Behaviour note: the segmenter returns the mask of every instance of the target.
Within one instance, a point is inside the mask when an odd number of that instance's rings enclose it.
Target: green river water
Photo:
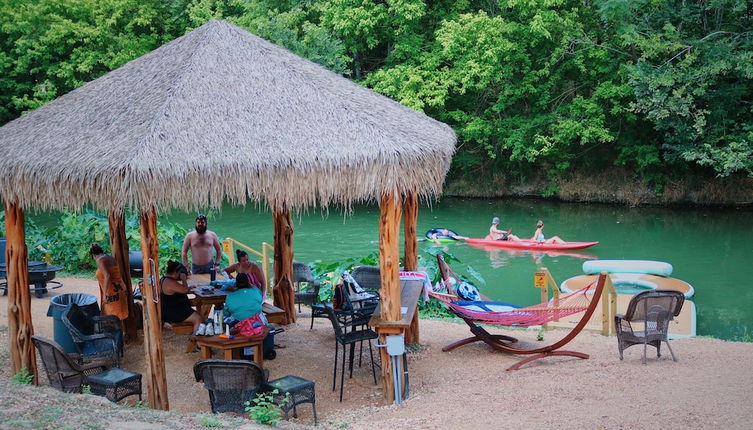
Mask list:
[[[660,260],[671,263],[675,267],[672,276],[689,282],[696,289],[697,335],[737,340],[753,335],[753,281],[748,273],[753,255],[753,231],[750,227],[751,211],[730,209],[631,207],[611,205],[562,203],[531,199],[504,199],[498,200],[445,198],[428,206],[421,206],[418,224],[419,237],[429,228],[444,227],[470,237],[486,236],[492,216],[500,216],[503,228],[513,228],[513,233],[527,238],[534,234],[536,219],[544,219],[546,236],[559,235],[565,240],[601,242],[592,248],[575,252],[575,256],[498,250],[487,251],[461,243],[442,245],[463,262],[452,267],[462,274],[466,265],[470,265],[484,277],[487,285],[479,285],[482,292],[493,299],[525,306],[539,302],[539,291],[533,287],[533,274],[538,267],[548,267],[557,282],[582,273],[583,258]],[[294,242],[295,260],[308,262],[319,260],[327,262],[365,255],[378,249],[378,208],[374,206],[358,206],[350,216],[333,209],[328,214],[313,210],[293,217],[295,227]],[[259,250],[262,241],[272,243],[273,230],[271,214],[254,206],[236,207],[226,206],[222,211],[210,216],[209,228],[222,237],[232,237]],[[187,227],[193,226],[195,214],[173,213],[166,217]],[[428,258],[421,250],[432,244],[420,242],[419,253]]]

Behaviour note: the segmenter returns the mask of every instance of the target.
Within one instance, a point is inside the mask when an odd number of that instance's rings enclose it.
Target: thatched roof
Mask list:
[[[266,200],[272,207],[298,207],[371,200],[385,194],[412,190],[428,197],[439,193],[453,153],[456,137],[450,127],[410,109],[224,21],[213,21],[1,127],[0,137],[0,196],[6,201],[18,201],[21,206],[44,209],[79,208],[87,204],[100,208],[137,207],[178,208],[219,207],[225,199],[235,203]]]

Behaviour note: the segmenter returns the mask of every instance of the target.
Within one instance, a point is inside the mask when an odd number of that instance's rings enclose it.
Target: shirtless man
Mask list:
[[[209,273],[213,265],[217,270],[222,258],[222,249],[217,235],[213,232],[207,229],[207,220],[206,215],[200,214],[196,217],[195,231],[187,234],[184,241],[182,249],[182,259],[185,266],[190,267],[189,274],[202,274]],[[188,266],[188,252],[190,248],[192,264]],[[212,246],[216,252],[216,259],[213,260],[212,253]]]
[[[504,240],[519,241],[519,237],[518,237],[510,233],[511,229],[507,231],[500,230],[497,226],[499,225],[500,220],[498,217],[494,217],[492,221],[492,225],[490,226],[489,233],[488,237],[493,240],[499,240],[506,241]]]

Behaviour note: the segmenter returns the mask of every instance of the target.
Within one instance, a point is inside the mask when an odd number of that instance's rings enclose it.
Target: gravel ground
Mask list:
[[[331,391],[334,339],[330,323],[318,318],[310,331],[308,310],[304,307],[297,323],[289,326],[275,341],[282,346],[276,360],[264,362],[274,379],[291,373],[316,382],[317,408],[321,428],[371,429],[376,428],[520,428],[595,429],[670,428],[749,429],[753,410],[753,373],[750,369],[753,356],[753,344],[699,338],[671,341],[679,362],[675,363],[667,355],[658,361],[650,349],[648,365],[641,365],[642,347],[627,349],[624,362],[618,359],[615,339],[583,332],[567,348],[592,354],[589,360],[561,357],[538,360],[513,373],[504,370],[519,359],[496,351],[481,343],[467,345],[449,353],[442,353],[441,346],[469,335],[464,323],[421,320],[421,347],[410,355],[411,397],[401,406],[383,406],[380,387],[373,384],[366,350],[363,367],[354,369],[353,379],[345,380],[344,402],[338,402],[338,391]],[[185,428],[208,428],[210,413],[207,391],[193,378],[192,367],[199,353],[183,353],[188,336],[163,331],[171,413],[114,405],[90,395],[66,395],[47,388],[33,388],[8,382],[7,319],[7,298],[0,300],[0,427],[5,428]],[[51,318],[46,317],[49,298],[32,298],[35,333],[52,338]],[[145,374],[142,342],[138,340],[128,345],[122,367]],[[96,280],[64,277],[64,292],[97,292]],[[306,404],[299,407],[299,418],[280,425],[285,428],[302,428],[312,424],[311,406]],[[520,338],[523,343],[542,345],[535,340],[536,332],[517,330],[493,330]],[[230,428],[253,425],[247,420],[222,415],[220,426]],[[565,330],[546,332],[544,343],[550,343],[564,336]]]

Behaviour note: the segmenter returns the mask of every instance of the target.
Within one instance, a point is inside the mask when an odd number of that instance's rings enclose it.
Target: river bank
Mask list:
[[[744,206],[753,207],[753,178],[741,177],[730,179],[708,178],[691,178],[671,180],[659,188],[636,178],[634,174],[623,169],[615,168],[604,172],[583,174],[577,173],[553,182],[542,176],[527,179],[523,181],[508,177],[503,173],[472,175],[447,179],[443,195],[451,197],[495,198],[506,197],[544,197],[569,202],[625,204],[630,206],[649,205],[718,206]]]
[[[493,351],[483,344],[468,345],[446,354],[440,350],[447,343],[468,336],[467,325],[450,321],[420,320],[421,348],[409,356],[411,398],[402,406],[382,406],[380,388],[373,384],[367,359],[345,383],[344,403],[338,402],[338,391],[331,391],[334,338],[330,323],[318,318],[310,331],[308,310],[304,307],[297,323],[290,325],[276,340],[281,346],[276,360],[264,362],[274,379],[291,373],[315,381],[320,429],[419,428],[423,429],[508,428],[608,429],[621,428],[748,428],[753,404],[740,400],[753,397],[753,373],[740,369],[740,363],[753,361],[753,344],[700,338],[671,341],[678,363],[665,356],[659,361],[650,349],[648,364],[641,365],[642,347],[627,349],[624,362],[618,359],[615,338],[582,332],[567,348],[591,354],[591,359],[553,358],[539,360],[515,372],[504,371],[519,358]],[[67,395],[8,383],[7,297],[0,297],[0,399],[6,407],[0,411],[0,428],[125,428],[120,422],[137,421],[127,429],[152,428],[206,428],[198,414],[209,415],[208,393],[192,376],[192,367],[199,354],[183,352],[188,337],[163,330],[171,413],[167,414],[110,405],[84,395]],[[52,338],[51,318],[46,317],[49,298],[31,299],[35,334]],[[122,367],[142,373],[146,373],[141,339],[128,345]],[[96,281],[78,278],[61,278],[67,292],[96,293]],[[497,330],[493,332],[516,336],[527,346],[542,345],[536,341],[536,331]],[[303,404],[294,423],[284,423],[284,429],[311,424],[311,407]],[[564,336],[566,331],[546,331],[544,343],[551,343]],[[222,418],[222,427],[235,429],[247,422]],[[147,427],[153,421],[160,425]]]

